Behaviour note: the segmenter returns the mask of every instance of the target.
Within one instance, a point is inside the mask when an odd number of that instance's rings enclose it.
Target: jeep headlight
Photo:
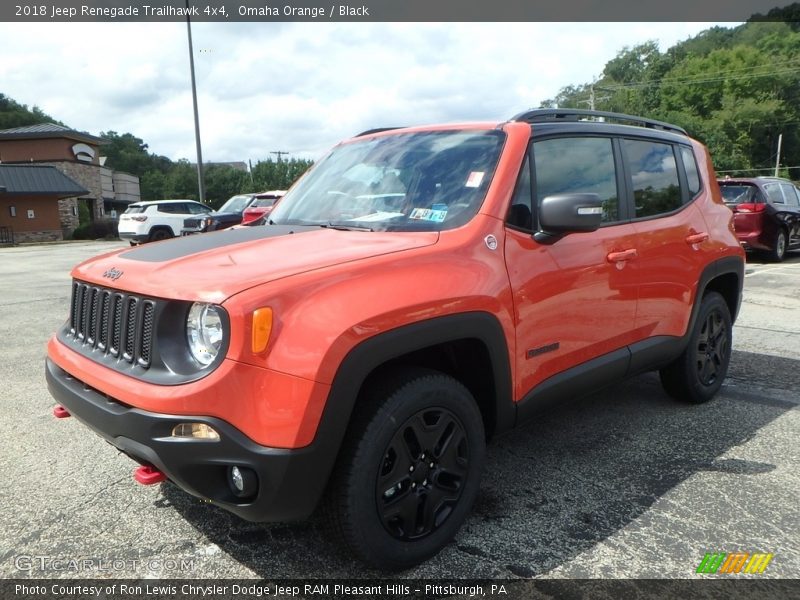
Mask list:
[[[225,334],[223,324],[223,320],[220,308],[210,304],[200,303],[193,303],[189,310],[186,323],[186,333],[189,349],[195,360],[203,367],[210,365],[216,358],[223,344]]]

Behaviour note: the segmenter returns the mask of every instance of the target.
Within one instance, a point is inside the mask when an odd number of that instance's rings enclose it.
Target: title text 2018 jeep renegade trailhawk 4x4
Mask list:
[[[731,355],[731,327],[740,303],[744,261],[706,149],[673,125],[627,116],[583,111],[533,110],[505,122],[371,131],[339,144],[291,189],[271,216],[271,225],[185,238],[97,257],[75,267],[70,318],[49,343],[46,373],[51,393],[63,407],[143,466],[188,491],[249,520],[303,519],[322,503],[334,529],[359,558],[383,568],[404,568],[432,556],[455,535],[478,491],[486,437],[518,426],[543,408],[646,370],[659,370],[668,394],[691,403],[709,400],[721,386]]]

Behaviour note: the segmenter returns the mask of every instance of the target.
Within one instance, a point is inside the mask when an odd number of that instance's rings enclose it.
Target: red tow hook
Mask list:
[[[61,419],[71,417],[71,415],[64,407],[60,405],[56,405],[53,409],[52,414],[57,418]]]
[[[134,472],[134,479],[139,483],[143,485],[152,485],[163,482],[167,479],[166,475],[154,467],[145,465],[137,468]]]

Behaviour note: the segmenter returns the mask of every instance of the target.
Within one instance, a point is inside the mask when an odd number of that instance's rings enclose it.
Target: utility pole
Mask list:
[[[597,97],[595,93],[595,87],[596,79],[590,86],[590,93],[589,100],[583,100],[579,102],[589,104],[589,109],[593,111],[596,110],[596,102],[607,100],[611,97],[609,95]],[[599,90],[603,88],[598,87]]]
[[[782,134],[779,134],[778,140],[778,144],[776,161],[774,174],[775,178],[779,176],[779,170],[780,158],[782,142]]]
[[[277,155],[277,159],[280,163],[281,159],[281,155],[289,155],[290,153],[286,151],[271,151],[270,154],[274,154]]]
[[[203,165],[200,136],[198,107],[196,85],[191,28],[190,21],[189,0],[185,0],[185,4],[187,11],[186,15],[188,39],[191,80],[196,144],[199,201],[205,204],[205,196],[203,172]]]

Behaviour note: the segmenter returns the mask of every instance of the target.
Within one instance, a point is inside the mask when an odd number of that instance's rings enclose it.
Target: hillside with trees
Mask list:
[[[106,164],[114,169],[134,174],[140,178],[141,195],[143,200],[166,198],[181,198],[198,199],[196,167],[186,159],[175,161],[149,152],[148,145],[141,139],[129,133],[120,134],[114,131],[106,131],[99,134],[109,142],[101,151],[107,158]],[[311,161],[298,159],[274,160],[268,158],[257,162],[249,173],[226,165],[208,165],[204,167],[204,178],[206,201],[211,207],[218,208],[231,196],[243,192],[253,192],[287,188],[311,166]]]
[[[35,106],[31,108],[12,99],[0,93],[0,130],[20,127],[42,123],[52,123],[63,125],[64,124],[45,113]]]
[[[773,20],[788,17],[798,18],[800,3],[785,9],[772,11],[765,17],[756,14],[748,23],[734,28],[713,27],[661,53],[655,41],[624,48],[605,67],[602,73],[595,81],[562,89],[557,96],[544,102],[545,106],[567,108],[590,108],[645,116],[683,126],[692,136],[709,145],[717,172],[734,176],[773,175],[777,157],[779,135],[783,135],[779,174],[800,180],[800,22],[783,22]]]

